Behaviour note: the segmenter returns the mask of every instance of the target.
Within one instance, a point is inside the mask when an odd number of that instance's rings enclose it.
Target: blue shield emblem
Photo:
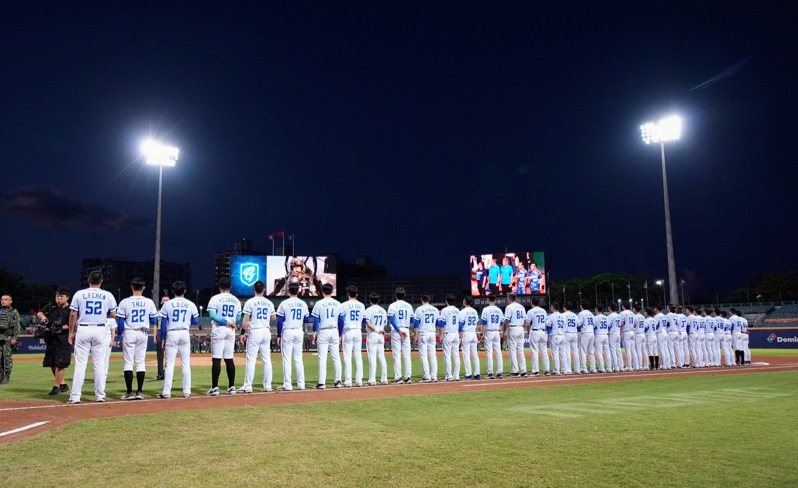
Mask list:
[[[241,263],[240,266],[240,281],[244,284],[248,286],[252,286],[255,282],[259,280],[259,268],[258,264],[254,263]]]

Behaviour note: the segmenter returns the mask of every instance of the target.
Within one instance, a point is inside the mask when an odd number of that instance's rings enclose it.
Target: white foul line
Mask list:
[[[0,437],[11,435],[44,425],[50,421],[41,421],[11,430],[0,433]]]

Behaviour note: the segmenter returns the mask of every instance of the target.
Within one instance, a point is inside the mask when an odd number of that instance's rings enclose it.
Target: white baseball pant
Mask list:
[[[646,346],[647,356],[659,356],[657,345],[657,337],[655,333],[650,333],[645,335],[646,339]],[[653,367],[653,364],[648,366]]]
[[[350,329],[344,331],[343,344],[344,386],[350,387],[353,385],[352,366],[353,357],[354,357],[355,369],[354,384],[362,387],[363,375],[362,346],[362,333],[360,329]]]
[[[718,360],[716,354],[718,353],[718,349],[716,344],[714,332],[706,332],[705,335],[705,343],[706,353],[707,362],[708,366],[718,366]]]
[[[271,332],[269,328],[260,328],[256,329],[249,329],[246,344],[246,361],[244,377],[243,390],[251,390],[253,385],[258,355],[260,355],[263,365],[264,377],[262,385],[265,390],[270,390],[272,387],[272,379],[273,374],[272,370],[271,351],[270,347],[271,341]]]
[[[548,334],[543,330],[530,330],[529,340],[531,352],[531,359],[532,367],[531,371],[534,373],[539,373],[539,358],[542,359],[543,367],[545,372],[550,372],[550,365],[547,347]]]
[[[105,327],[92,325],[84,326],[78,325],[75,336],[74,345],[75,368],[73,374],[73,383],[70,395],[70,401],[80,401],[85,375],[88,358],[91,354],[94,372],[95,400],[105,400],[106,373],[107,369],[106,360],[108,353],[108,335]]]
[[[110,373],[110,363],[113,346],[113,340],[115,333],[115,328],[108,327],[108,325],[106,325],[107,349],[105,353],[105,366],[106,380]]]
[[[449,380],[454,379],[459,381],[460,375],[460,357],[459,353],[460,339],[458,332],[448,332],[444,334],[443,341],[443,345],[444,361],[446,373],[446,379]]]
[[[288,391],[292,390],[291,380],[292,374],[292,359],[296,369],[297,389],[305,389],[305,378],[302,352],[304,333],[302,329],[283,329],[280,346],[281,350],[284,377],[283,384],[283,388]]]
[[[609,347],[610,353],[612,357],[612,367],[613,371],[618,372],[624,370],[624,365],[623,358],[621,350],[621,337],[619,333],[609,333]]]
[[[475,331],[463,331],[462,349],[465,374],[467,377],[471,377],[480,375],[480,362],[477,349],[477,336]]]
[[[723,338],[723,344],[724,354],[726,359],[725,362],[726,366],[732,366],[735,364],[735,360],[732,348],[732,337],[731,332],[725,332]]]
[[[671,350],[669,346],[668,332],[662,330],[657,333],[657,347],[660,354],[660,369],[669,369],[675,365],[672,361]]]
[[[376,384],[376,373],[378,362],[380,367],[380,383],[387,383],[387,365],[385,357],[384,335],[376,332],[369,332],[366,339],[367,343],[367,353],[369,364],[369,375],[368,380],[369,384]]]
[[[744,333],[743,332],[741,342],[742,340],[744,355],[744,359],[747,363],[751,361],[751,355],[749,345],[749,335],[748,333]]]
[[[598,357],[599,371],[604,372],[612,370],[612,357],[610,353],[609,342],[609,336],[605,333],[595,334],[595,350]]]
[[[568,346],[564,335],[558,334],[553,334],[551,337],[551,346],[554,365],[554,370],[555,374],[566,373],[570,374],[570,361],[568,357]]]
[[[215,359],[233,359],[235,337],[235,332],[231,327],[223,326],[213,326],[211,334],[211,356]]]
[[[635,333],[632,331],[623,332],[623,347],[626,353],[627,369],[630,370],[640,370],[640,362],[636,352],[635,343]]]
[[[147,329],[125,329],[123,333],[123,371],[133,371],[135,366],[135,372],[146,371],[145,361],[148,339]]]
[[[190,350],[190,335],[188,330],[168,330],[165,337],[164,358],[165,362],[164,371],[164,379],[162,395],[167,396],[171,395],[172,386],[177,354],[179,353],[180,357],[182,374],[182,391],[185,396],[191,394],[191,373]]]
[[[638,369],[641,370],[648,368],[648,354],[646,346],[646,338],[644,333],[635,333],[635,339],[634,343],[635,347],[635,358],[638,362]]]
[[[489,375],[494,373],[499,374],[503,372],[503,360],[501,348],[501,340],[499,331],[495,330],[489,330],[484,332],[484,343],[487,359],[487,372]],[[494,370],[494,357],[495,355],[496,367]]]
[[[427,331],[423,332],[419,332],[418,341],[418,349],[421,361],[423,375],[423,379],[428,380],[437,380],[437,368],[436,341],[435,332]]]
[[[524,330],[523,326],[510,326],[508,329],[508,345],[510,357],[511,373],[517,374],[527,372],[527,368],[524,351]]]
[[[590,371],[595,373],[597,371],[596,367],[595,346],[595,334],[591,332],[589,333],[582,332],[579,336],[579,354],[582,372],[588,372],[587,364],[588,362],[587,358],[589,357],[590,361]]]
[[[341,381],[342,370],[339,349],[339,334],[337,328],[332,328],[328,329],[322,329],[318,331],[316,342],[318,354],[318,384],[326,384],[327,368],[327,359],[328,353],[332,360],[334,377],[334,382]]]
[[[579,365],[579,357],[578,334],[571,332],[565,332],[565,345],[567,356],[568,367],[566,371],[568,373],[574,371],[578,373],[580,372]],[[570,366],[573,361],[573,368]]]
[[[394,379],[397,380],[403,378],[410,378],[412,374],[411,351],[411,342],[409,329],[405,327],[400,327],[398,333],[392,328],[391,337],[391,345],[394,369]],[[404,337],[399,333],[404,331]],[[404,368],[404,375],[402,374]]]
[[[681,350],[679,343],[679,335],[678,331],[668,331],[668,346],[670,357],[674,367],[680,367],[684,363]]]

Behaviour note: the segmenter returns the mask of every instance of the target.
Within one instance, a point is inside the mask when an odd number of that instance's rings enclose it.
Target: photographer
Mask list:
[[[48,395],[56,395],[60,393],[68,392],[68,386],[64,382],[65,371],[71,363],[72,346],[68,343],[68,328],[70,311],[69,306],[70,291],[65,288],[59,288],[56,293],[55,302],[47,305],[37,315],[41,323],[35,335],[44,339],[46,343],[46,349],[42,367],[49,367],[54,375],[54,385]]]

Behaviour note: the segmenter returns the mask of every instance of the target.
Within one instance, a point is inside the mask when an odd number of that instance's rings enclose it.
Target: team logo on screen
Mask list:
[[[259,278],[259,266],[255,263],[241,263],[240,266],[240,281],[244,284],[248,286],[252,286]]]
[[[777,336],[775,333],[771,333],[767,338],[767,341],[770,343],[774,342],[776,340]]]

